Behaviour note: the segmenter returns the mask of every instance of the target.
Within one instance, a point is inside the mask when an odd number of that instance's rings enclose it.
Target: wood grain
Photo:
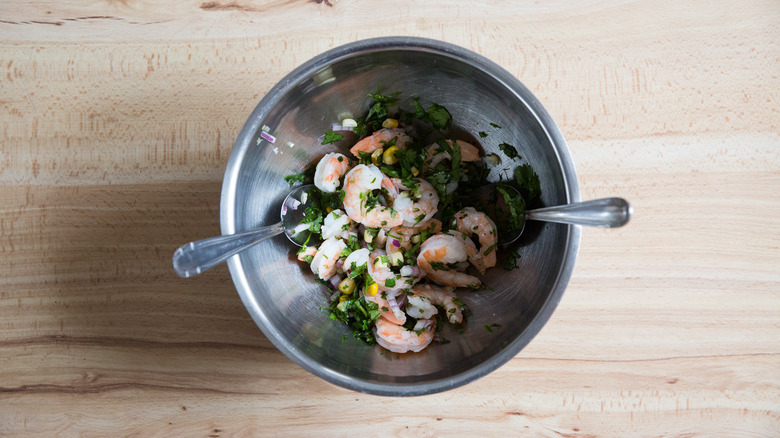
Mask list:
[[[239,0],[152,2],[128,0],[85,3],[10,0],[0,11],[0,360],[0,436],[294,436],[378,433],[401,436],[777,436],[780,427],[780,5],[776,1],[718,2],[629,1],[555,2],[474,1],[455,2]],[[577,166],[583,198],[622,196],[632,201],[636,216],[620,230],[585,230],[575,273],[560,306],[537,338],[508,364],[474,383],[442,394],[406,399],[375,397],[340,389],[309,374],[278,352],[249,319],[224,265],[186,282],[172,274],[169,256],[183,242],[217,233],[221,179],[235,136],[258,100],[290,70],[320,52],[357,39],[388,35],[415,35],[446,40],[481,53],[505,67],[537,95],[561,127]]]

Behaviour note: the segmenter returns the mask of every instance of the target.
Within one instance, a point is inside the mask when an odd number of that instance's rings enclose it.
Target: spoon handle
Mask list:
[[[223,262],[237,253],[244,250],[265,239],[282,233],[284,228],[281,222],[275,224],[239,234],[226,235],[208,238],[186,244],[177,249],[173,256],[173,266],[176,273],[181,277],[186,278],[197,275]]]
[[[606,228],[621,227],[628,222],[632,213],[632,209],[628,202],[621,198],[604,198],[578,203],[569,204],[526,211],[526,219],[577,225],[583,225]]]

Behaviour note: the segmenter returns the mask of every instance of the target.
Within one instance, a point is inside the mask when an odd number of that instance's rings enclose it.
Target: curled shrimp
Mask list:
[[[433,341],[434,336],[435,320],[419,319],[412,330],[407,329],[401,325],[394,324],[381,316],[376,322],[374,332],[377,343],[383,347],[393,352],[399,353],[414,352],[418,352],[424,349]]]
[[[423,179],[414,179],[418,184],[414,189],[406,186],[397,178],[391,178],[392,182],[395,187],[401,190],[393,201],[393,209],[400,213],[403,219],[403,225],[407,227],[413,227],[424,221],[430,220],[438,210],[439,197],[434,187],[427,181]]]
[[[469,236],[473,234],[477,235],[480,243],[480,247],[473,257],[469,257],[469,261],[483,274],[487,268],[495,266],[496,262],[496,249],[498,240],[496,224],[486,214],[478,211],[472,207],[467,207],[454,214],[457,229],[461,232]]]
[[[370,295],[364,295],[366,301],[368,301],[376,303],[380,311],[381,316],[390,322],[397,325],[403,325],[406,321],[406,314],[401,310],[396,301],[396,298],[393,294],[384,292],[380,294]]]
[[[443,140],[452,148],[455,141],[460,150],[460,156],[461,162],[471,162],[479,160],[479,148],[467,142],[460,140]],[[428,146],[426,149],[427,156],[426,163],[429,167],[434,167],[443,160],[451,160],[450,154],[437,144],[435,143]]]
[[[399,128],[387,129],[383,128],[374,132],[373,134],[364,138],[356,143],[349,151],[355,156],[358,157],[360,152],[371,153],[378,149],[383,148],[386,144],[390,142],[395,138],[395,145],[404,150],[406,149],[406,145],[411,142],[411,138],[406,133],[403,129]]]
[[[308,259],[313,261],[313,258],[316,255],[317,251],[317,247],[312,246],[308,246],[304,248],[296,255],[298,260],[303,262],[307,261],[307,257],[311,257],[312,259]]]
[[[431,285],[417,285],[412,289],[413,295],[408,298],[408,303],[405,311],[411,316],[424,319],[431,319],[438,311],[435,306],[440,306],[444,308],[449,322],[457,325],[463,321],[463,316],[462,312],[464,307],[450,288],[442,288]]]
[[[325,192],[332,193],[336,191],[340,183],[340,179],[349,169],[349,161],[346,156],[339,153],[328,153],[317,164],[314,177],[314,183],[316,187]]]
[[[451,269],[448,265],[462,262],[468,260],[468,247],[464,240],[449,234],[436,234],[422,243],[417,259],[418,265],[426,273],[428,278],[443,286],[478,288],[482,282],[476,277]]]
[[[317,274],[321,280],[327,280],[336,273],[337,266],[337,262],[340,257],[341,252],[347,245],[341,240],[332,237],[323,241],[313,258],[310,266],[313,273]]]
[[[346,174],[344,185],[344,208],[350,219],[372,228],[392,228],[403,224],[403,218],[393,208],[381,206],[373,196],[372,191],[380,189],[383,185],[383,179],[387,178],[376,166],[359,164],[352,169]]]

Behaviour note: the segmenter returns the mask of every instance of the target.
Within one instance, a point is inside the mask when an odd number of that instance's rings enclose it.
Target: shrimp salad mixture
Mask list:
[[[439,332],[444,323],[457,324],[459,334],[468,311],[456,294],[464,290],[478,290],[484,287],[479,276],[497,264],[498,234],[505,228],[520,227],[526,201],[539,195],[539,179],[528,165],[518,165],[521,159],[512,145],[501,143],[498,148],[505,156],[506,184],[514,185],[522,196],[499,190],[511,214],[495,222],[477,203],[477,189],[485,185],[491,170],[501,165],[502,158],[497,153],[482,157],[479,148],[470,142],[447,137],[453,120],[447,109],[433,102],[427,109],[416,99],[408,112],[397,108],[398,93],[388,95],[368,94],[374,101],[367,116],[355,120],[346,118],[327,131],[321,143],[342,147],[342,152],[325,153],[314,168],[285,178],[291,184],[313,180],[314,190],[301,227],[311,233],[297,256],[331,290],[330,318],[348,324],[356,338],[397,353],[419,352],[434,342],[446,343]],[[516,268],[516,254],[511,253],[504,262],[504,269]],[[491,123],[493,134],[502,128]],[[481,139],[489,135],[479,131]]]

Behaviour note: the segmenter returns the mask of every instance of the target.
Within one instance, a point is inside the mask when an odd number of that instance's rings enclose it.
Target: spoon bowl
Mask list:
[[[521,202],[523,210],[511,215],[505,196],[497,196],[497,192],[504,190],[508,196],[515,198],[521,196],[517,189],[509,185],[503,184],[492,184],[484,187],[480,190],[485,199],[493,200],[487,208],[489,216],[503,218],[517,216],[514,226],[506,226],[499,230],[499,245],[506,245],[514,242],[523,234],[527,220],[589,226],[604,228],[615,228],[624,226],[629,220],[634,210],[624,198],[612,197],[528,210],[524,209],[526,203]]]
[[[314,186],[309,184],[300,186],[291,191],[285,198],[282,204],[279,222],[271,225],[242,233],[212,237],[188,243],[178,248],[174,253],[172,261],[175,272],[183,278],[188,278],[199,274],[223,262],[232,256],[266,239],[282,233],[294,244],[302,247],[310,236],[308,228],[302,221],[304,217],[306,208],[310,205],[313,199],[310,195]]]

